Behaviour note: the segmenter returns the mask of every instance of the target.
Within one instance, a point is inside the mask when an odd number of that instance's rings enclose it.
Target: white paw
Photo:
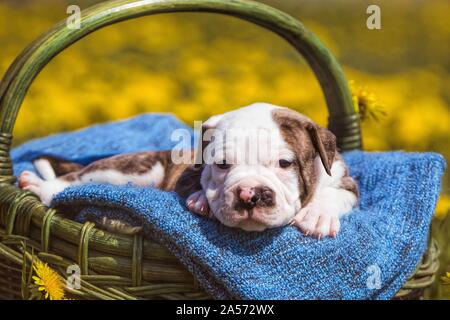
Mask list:
[[[211,216],[207,199],[204,191],[200,190],[192,194],[187,198],[186,203],[187,208],[192,212],[203,216],[211,217]]]
[[[309,235],[320,239],[327,236],[336,237],[340,229],[340,223],[338,214],[336,214],[331,210],[325,206],[321,206],[317,204],[312,203],[305,206],[307,207],[301,209],[299,213],[296,215],[291,223],[293,225],[300,229],[305,235]]]
[[[32,172],[25,171],[20,174],[18,181],[21,189],[30,191],[36,194],[45,205],[49,206],[55,194],[60,192],[69,185],[67,182],[64,182],[57,179],[48,181],[42,179]]]
[[[18,180],[19,186],[22,189],[31,191],[37,194],[38,194],[38,192],[41,188],[44,182],[44,181],[35,174],[33,172],[27,171],[23,171],[20,175]]]

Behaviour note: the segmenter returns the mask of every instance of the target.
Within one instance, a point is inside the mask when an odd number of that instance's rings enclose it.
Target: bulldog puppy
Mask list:
[[[226,226],[239,228],[249,231],[261,231],[290,224],[295,226],[305,234],[319,238],[337,235],[340,229],[340,217],[350,211],[358,203],[358,186],[350,176],[343,160],[336,150],[336,138],[330,131],[319,126],[302,114],[286,108],[264,103],[257,103],[224,114],[211,117],[202,125],[201,144],[195,155],[190,149],[185,161],[177,160],[173,150],[124,154],[96,161],[84,167],[64,160],[46,157],[35,160],[34,164],[42,179],[31,172],[24,171],[19,178],[19,187],[36,193],[44,204],[49,205],[53,197],[67,187],[87,183],[108,183],[120,185],[130,183],[140,186],[151,186],[164,190],[176,192],[186,200],[186,206],[191,212],[217,219]],[[140,229],[115,220],[103,219],[100,223],[109,230],[124,233],[134,233]]]

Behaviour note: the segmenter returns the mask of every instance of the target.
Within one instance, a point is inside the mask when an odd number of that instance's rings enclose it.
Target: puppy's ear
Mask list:
[[[195,167],[200,168],[205,162],[204,155],[204,151],[210,142],[209,140],[205,138],[205,132],[210,129],[214,129],[215,128],[222,117],[222,115],[216,115],[211,117],[202,124],[201,129],[198,136],[198,140],[197,147],[195,155]]]
[[[336,139],[333,133],[326,129],[319,126],[307,117],[299,113],[286,108],[281,108],[273,110],[273,119],[278,125],[285,141],[289,145],[296,155],[298,162],[300,181],[300,185],[302,198],[302,202],[307,202],[312,195],[315,186],[316,178],[316,173],[314,169],[314,160],[318,154],[323,166],[327,174],[331,175],[331,167],[334,161],[336,153]]]
[[[304,123],[306,129],[309,133],[311,140],[321,159],[323,165],[327,174],[331,176],[331,167],[333,163],[335,157],[336,151],[336,137],[332,132],[327,129],[321,127],[316,124],[311,122]]]

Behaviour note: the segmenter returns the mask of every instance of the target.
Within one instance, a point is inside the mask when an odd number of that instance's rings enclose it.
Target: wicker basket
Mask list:
[[[23,191],[16,186],[9,154],[13,128],[19,108],[32,81],[47,63],[61,51],[86,35],[105,26],[125,20],[158,13],[181,12],[206,12],[226,14],[257,24],[277,34],[289,42],[307,61],[320,82],[326,98],[329,114],[329,127],[337,136],[339,148],[343,151],[362,148],[359,117],[354,109],[347,82],[339,64],[322,43],[297,20],[286,14],[263,4],[244,0],[150,0],[146,1],[115,0],[107,1],[82,12],[80,29],[68,29],[65,20],[56,25],[26,48],[11,65],[0,84],[0,299],[15,299],[30,298],[27,281],[33,256],[48,263],[67,278],[66,267],[77,263],[81,271],[81,289],[68,289],[69,294],[78,299],[202,299],[210,298],[197,284],[194,278],[164,246],[138,236],[131,237],[109,233],[95,228],[92,223],[80,224],[66,218],[63,212],[58,212],[43,205],[33,193]],[[429,249],[415,273],[395,298],[419,298],[433,281],[438,265],[437,259],[438,251],[434,242],[430,241]]]

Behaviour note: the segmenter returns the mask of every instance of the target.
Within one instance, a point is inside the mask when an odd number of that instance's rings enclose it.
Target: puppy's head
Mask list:
[[[202,153],[199,153],[203,160],[201,178],[201,185],[205,192],[213,215],[224,224],[228,226],[241,228],[248,231],[259,231],[288,224],[303,205],[309,201],[315,188],[317,172],[313,161],[319,156],[325,169],[328,174],[336,153],[335,136],[329,131],[320,127],[308,118],[292,110],[267,104],[258,103],[211,118],[205,122],[202,131]]]

